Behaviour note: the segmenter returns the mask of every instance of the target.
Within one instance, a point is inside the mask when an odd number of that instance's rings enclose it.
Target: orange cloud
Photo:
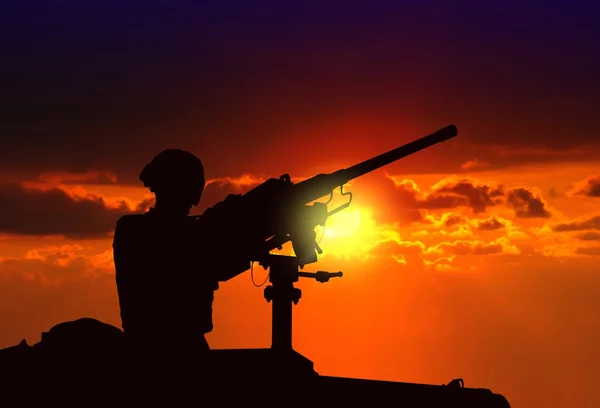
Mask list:
[[[476,228],[483,231],[492,231],[500,229],[505,228],[508,223],[508,221],[495,216],[488,217],[490,218],[479,220],[474,220],[473,222]]]
[[[95,252],[79,244],[65,244],[58,246],[49,246],[31,249],[20,257],[6,257],[0,260],[0,273],[7,275],[17,275],[27,280],[34,280],[46,284],[54,285],[61,284],[67,281],[77,280],[85,278],[95,278],[101,275],[114,273],[112,249],[108,248],[99,252]]]
[[[12,234],[41,235],[63,235],[71,237],[89,237],[107,235],[112,232],[117,219],[121,216],[136,210],[125,201],[109,203],[103,197],[78,190],[70,193],[60,188],[49,187],[43,188],[14,183],[0,185],[0,200],[4,209],[0,213],[0,232]],[[145,203],[137,203],[139,207]]]
[[[577,219],[569,222],[561,223],[557,224],[554,228],[555,231],[564,232],[571,231],[594,230],[600,231],[600,214],[591,214],[580,217]]]
[[[539,234],[543,229],[515,224],[517,220],[527,218],[547,218],[551,212],[537,189],[526,187],[506,188],[496,182],[485,182],[477,179],[453,176],[445,178],[423,191],[415,181],[388,176],[379,180],[381,184],[391,179],[396,187],[393,201],[397,207],[396,212],[388,214],[388,219],[403,219],[421,225],[423,229],[408,232],[402,238],[399,233],[400,224],[383,220],[369,207],[359,206],[357,212],[348,209],[332,218],[323,234],[323,245],[328,248],[325,256],[367,260],[379,255],[395,260],[401,264],[423,265],[425,255],[428,262],[434,262],[430,256],[435,253],[439,257],[451,255],[477,255],[518,252],[518,248],[505,239],[522,243],[530,241],[535,234],[539,236],[538,249],[550,254],[557,254],[556,248],[562,248],[560,253],[578,254],[576,242],[584,241],[583,237],[568,237],[569,242],[557,242],[558,238]],[[145,211],[153,202],[153,198],[149,196],[141,201],[131,202],[105,197],[91,192],[81,185],[30,184],[15,186],[22,197],[30,194],[29,200],[14,201],[14,208],[33,208],[38,205],[45,207],[46,215],[50,213],[59,214],[51,218],[62,220],[50,230],[44,218],[18,216],[12,218],[33,220],[32,225],[45,225],[47,229],[37,234],[60,234],[75,237],[110,235],[117,218],[124,213]],[[254,176],[246,174],[239,177],[225,177],[209,181],[204,200],[210,202],[233,191],[243,192],[264,180],[267,176]],[[512,210],[515,220],[494,214],[474,219],[473,214],[483,213],[499,206]],[[4,228],[8,233],[25,232],[25,227]],[[60,198],[60,203],[45,202],[49,197]],[[85,210],[95,209],[97,215],[89,216]],[[385,251],[395,246],[402,249],[397,251]],[[420,240],[406,240],[407,235]],[[360,191],[361,183],[356,186]]]
[[[330,234],[325,236],[320,244],[324,251],[323,260],[341,259],[372,263],[378,260],[393,260],[399,265],[414,268],[424,267],[448,271],[467,271],[473,269],[472,265],[456,265],[454,261],[459,257],[470,256],[485,256],[501,254],[515,255],[522,253],[517,245],[511,242],[511,229],[515,228],[510,221],[494,216],[488,218],[472,220],[463,215],[454,213],[445,213],[438,217],[432,214],[427,214],[427,218],[431,221],[433,233],[423,229],[409,235],[420,238],[437,237],[432,243],[421,239],[403,239],[396,224],[383,224],[377,223],[371,212],[363,209],[356,209],[352,215],[328,224]],[[485,241],[475,235],[476,231],[504,232],[508,236],[501,236],[489,241]],[[338,236],[337,231],[341,226],[342,231],[351,228],[350,234]],[[447,232],[439,227],[448,227],[454,230]]]
[[[115,173],[106,171],[88,171],[86,172],[46,172],[41,174],[38,178],[38,180],[44,183],[57,184],[78,183],[91,184],[102,183],[100,184],[109,183],[117,183],[117,177]]]
[[[155,203],[154,195],[147,192],[139,195],[144,198],[136,200],[121,196],[112,196],[95,192],[99,189],[99,185],[86,183],[97,182],[100,177],[111,178],[111,173],[89,172],[85,173],[46,173],[39,177],[39,181],[0,184],[0,200],[4,208],[0,216],[0,233],[35,235],[62,235],[81,238],[110,235],[113,231],[117,219],[124,214],[145,212]],[[264,181],[264,177],[245,175],[238,177],[226,177],[219,179],[209,180],[201,205],[195,212],[200,212],[209,206],[224,198],[229,193],[244,191],[249,188]]]
[[[586,178],[585,180],[575,183],[573,187],[569,192],[570,196],[578,196],[596,197],[600,197],[600,175],[594,175]]]
[[[550,218],[552,215],[548,209],[548,205],[542,197],[540,192],[537,189],[521,187],[512,189],[507,194],[507,204],[515,210],[515,215],[520,218]]]
[[[531,187],[520,187],[506,188],[497,182],[485,182],[477,179],[452,176],[444,179],[435,184],[428,191],[422,191],[414,181],[393,176],[389,176],[396,188],[393,201],[398,203],[400,211],[393,214],[409,222],[426,222],[431,220],[427,215],[427,210],[447,210],[461,208],[468,209],[474,213],[482,213],[491,208],[503,205],[512,210],[517,218],[548,218],[552,216],[553,211],[543,197],[538,189]],[[481,229],[494,227],[499,228],[499,225],[490,220],[488,224],[479,226]],[[453,220],[445,220],[445,222],[458,222],[458,217]]]
[[[505,228],[512,223],[511,222],[498,216],[493,215],[487,218],[481,219],[472,219],[463,214],[452,212],[445,212],[438,216],[438,215],[431,213],[426,213],[424,217],[424,222],[429,223],[437,229],[446,227],[447,228],[457,227],[457,226],[477,229],[483,231],[494,231]]]
[[[206,185],[216,184],[220,186],[225,186],[229,185],[233,186],[237,189],[242,189],[255,186],[260,184],[267,180],[270,177],[264,176],[257,176],[249,174],[245,174],[237,177],[224,177],[212,179],[207,180]]]
[[[574,235],[575,238],[585,241],[592,241],[596,240],[600,241],[600,233],[592,231],[588,231],[586,232]]]
[[[470,160],[466,162],[461,165],[461,169],[466,170],[480,169],[490,167],[490,164],[486,162],[475,159],[474,160]]]
[[[386,220],[402,221],[411,223],[416,222],[422,222],[427,220],[427,210],[449,210],[459,208],[466,208],[475,213],[480,213],[503,202],[504,192],[502,185],[485,183],[475,179],[459,178],[454,176],[443,179],[427,190],[421,190],[415,181],[393,176],[388,176],[396,188],[390,192],[386,192],[386,200],[388,209],[382,209],[381,212],[387,214]]]
[[[424,265],[436,271],[459,271],[461,268],[454,267],[452,263],[457,256],[453,255],[451,256],[438,258],[432,261],[424,260]]]
[[[600,255],[600,246],[594,244],[594,242],[600,240],[600,215],[596,213],[586,215],[570,221],[556,224],[548,229],[558,234],[551,235],[547,235],[544,241],[551,243],[545,247],[545,251],[554,255],[567,256],[584,256],[591,257]]]
[[[470,240],[472,241],[459,240],[452,242],[443,242],[428,248],[426,251],[427,254],[448,255],[484,255],[505,253],[506,254],[517,254],[520,252],[518,248],[510,243],[507,238],[501,238],[489,243],[483,242],[479,240]]]

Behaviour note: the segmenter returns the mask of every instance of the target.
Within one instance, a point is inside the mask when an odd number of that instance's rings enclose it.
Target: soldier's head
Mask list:
[[[156,206],[175,212],[189,212],[192,206],[198,205],[205,186],[204,169],[201,160],[191,153],[178,149],[167,149],[158,154],[153,160],[144,167],[139,178],[156,196]]]

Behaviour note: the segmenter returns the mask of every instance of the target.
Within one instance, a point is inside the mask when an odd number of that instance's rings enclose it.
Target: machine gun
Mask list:
[[[292,182],[289,173],[276,178],[271,178],[243,195],[239,195],[237,199],[227,199],[206,211],[211,213],[209,218],[221,225],[228,223],[240,224],[231,219],[241,220],[245,228],[251,229],[258,242],[265,244],[253,260],[261,264],[268,263],[267,254],[276,248],[281,249],[284,244],[291,241],[294,252],[301,268],[307,264],[317,262],[317,255],[323,252],[315,240],[316,234],[314,230],[318,225],[324,226],[327,218],[348,207],[352,199],[352,192],[344,192],[344,185],[350,181],[429,147],[457,136],[458,131],[456,126],[450,125],[431,134],[345,169],[339,170],[329,174],[320,174],[296,184]],[[342,195],[349,198],[348,202],[328,212],[327,204],[332,200],[334,190],[339,187]],[[331,197],[327,203],[313,202],[327,196]]]

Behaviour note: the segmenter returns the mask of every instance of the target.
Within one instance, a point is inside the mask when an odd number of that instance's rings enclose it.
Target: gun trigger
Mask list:
[[[320,247],[316,241],[314,242],[314,246],[318,254],[322,254],[323,252],[323,251]]]

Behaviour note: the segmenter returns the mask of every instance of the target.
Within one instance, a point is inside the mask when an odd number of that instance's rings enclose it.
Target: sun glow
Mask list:
[[[361,215],[360,210],[355,210],[350,212],[342,212],[335,215],[328,219],[325,228],[321,228],[321,233],[324,237],[331,238],[346,238],[352,236],[360,230],[361,224]]]
[[[376,224],[372,214],[367,209],[348,209],[334,215],[327,220],[325,227],[317,227],[315,230],[319,244],[324,252],[321,256],[333,256],[345,258],[351,258],[362,257],[368,255],[371,248],[382,240],[382,233]]]

